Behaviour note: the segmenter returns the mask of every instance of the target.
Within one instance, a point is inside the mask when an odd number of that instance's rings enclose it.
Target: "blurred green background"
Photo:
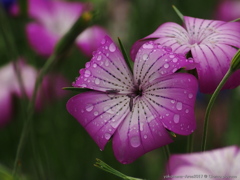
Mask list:
[[[24,147],[23,157],[19,163],[19,172],[23,174],[30,179],[37,180],[110,180],[119,178],[100,170],[93,166],[96,158],[100,159],[125,174],[135,177],[154,180],[162,178],[162,174],[164,170],[165,158],[163,148],[158,149],[148,153],[131,164],[125,165],[119,163],[114,157],[111,146],[111,142],[108,143],[104,151],[100,151],[98,147],[86,132],[82,126],[67,112],[65,106],[68,99],[77,93],[69,92],[68,96],[53,102],[47,105],[40,111],[35,113],[31,126],[31,129]],[[128,52],[135,41],[148,35],[154,31],[160,24],[170,21],[181,23],[180,19],[173,10],[172,5],[175,5],[184,15],[208,19],[212,19],[219,0],[149,0],[89,0],[88,2],[92,2],[97,12],[96,23],[106,28],[115,42],[119,36]],[[240,145],[240,135],[239,131],[240,123],[240,114],[239,110],[240,104],[240,96],[239,89],[222,92],[215,105],[211,119],[207,149],[211,149],[228,145],[236,144]],[[12,170],[25,116],[27,100],[21,100],[14,98],[14,115],[10,123],[0,129],[0,164]],[[24,31],[24,25],[27,20],[21,17],[13,17],[1,14],[3,18],[0,25],[11,29],[8,35],[12,37],[16,43],[16,50],[18,57],[23,56],[28,63],[40,69],[45,62],[43,58],[34,53],[27,43]],[[75,77],[79,76],[78,70],[90,59],[82,55],[74,46],[66,57],[62,58],[52,71],[60,72],[66,76],[70,82],[74,81]],[[198,123],[198,127],[194,135],[194,151],[199,151],[200,147],[203,119],[205,110],[209,96],[200,94],[197,100],[196,107],[196,116]],[[0,65],[3,65],[17,57],[14,53],[12,47],[6,47],[2,33],[0,39]],[[170,144],[170,149],[171,153],[182,153],[186,152],[187,137],[177,136],[174,143]]]

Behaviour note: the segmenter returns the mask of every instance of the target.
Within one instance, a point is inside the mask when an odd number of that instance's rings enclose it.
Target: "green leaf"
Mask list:
[[[173,5],[172,6],[176,13],[182,21],[184,21],[184,17],[182,13]]]
[[[123,46],[122,42],[121,41],[119,37],[118,40],[122,53],[127,64],[131,72],[133,73],[133,63],[129,58],[127,55],[127,54],[124,47]]]
[[[72,91],[83,92],[90,91],[90,89],[85,88],[71,87],[64,87],[61,89],[66,90]]]

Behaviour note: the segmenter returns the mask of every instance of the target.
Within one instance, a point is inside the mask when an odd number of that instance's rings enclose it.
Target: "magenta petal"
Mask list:
[[[89,28],[88,28],[79,35],[76,41],[78,46],[83,53],[90,57],[91,57],[94,50],[95,52],[100,45],[102,40],[107,34],[106,30],[99,26],[93,26]]]
[[[212,46],[207,44],[207,45],[201,44],[203,45],[194,46],[193,50],[192,48],[192,52],[193,58],[197,61],[199,61],[199,65],[197,69],[199,82],[200,90],[201,92],[206,93],[213,93],[217,86],[220,82],[230,66],[230,63],[232,58],[237,51],[236,49],[226,45],[222,45],[220,44],[213,47]],[[227,88],[231,86],[235,87],[240,84],[240,81],[235,78],[232,80],[228,81],[228,84],[223,88]]]
[[[13,111],[12,103],[11,92],[9,92],[9,90],[3,88],[5,87],[1,87],[0,92],[0,107],[1,105],[0,112],[1,116],[0,117],[0,127],[2,127],[11,119]]]
[[[113,147],[114,153],[118,161],[124,164],[127,164],[132,162],[144,154],[154,149],[158,148],[167,144],[173,142],[168,133],[159,120],[161,120],[157,116],[156,112],[147,105],[145,99],[139,98],[134,101],[134,105],[132,112],[133,113],[129,113],[123,122],[119,127],[115,133],[113,139]]]
[[[200,173],[205,172],[202,174],[210,175],[209,172],[211,172],[211,175],[218,176],[233,176],[233,175],[238,177],[240,174],[240,170],[239,172],[240,167],[239,162],[240,158],[240,154],[239,147],[235,146],[229,146],[231,147],[227,147],[199,153],[186,154],[172,155],[169,160],[169,162],[167,166],[167,174],[176,175],[186,175],[186,173],[191,176],[192,172]],[[187,168],[189,168],[188,170],[187,172]]]
[[[161,46],[156,44],[151,41],[146,43],[140,48],[135,60],[134,67],[134,80],[136,85],[139,81],[141,83],[141,87],[143,87],[156,79],[160,77],[164,77],[172,74],[176,72],[178,69],[187,67],[189,69],[190,66],[195,67],[193,61],[191,60],[186,59],[184,55],[182,54],[178,54],[171,52],[171,48]]]
[[[70,114],[76,118],[79,122],[86,130],[102,150],[114,133],[116,129],[123,120],[129,111],[129,99],[127,96],[115,95],[110,95],[93,91],[94,92],[88,92],[79,94],[71,98],[67,103],[67,109]]]
[[[188,45],[187,46],[188,40],[188,35],[185,29],[176,23],[168,22],[169,23],[165,23],[158,27],[158,29],[154,32],[148,36],[142,39],[135,42],[131,49],[131,58],[134,60],[138,51],[138,50],[142,45],[148,41],[155,39],[157,40],[154,42],[158,43],[163,46],[171,46],[172,50],[181,53],[187,53],[190,49]]]
[[[33,49],[43,56],[50,56],[53,52],[55,46],[57,42],[59,37],[53,34],[48,31],[42,26],[36,23],[29,23],[26,27],[26,31],[28,40]]]
[[[196,128],[196,124],[194,112],[194,107],[197,89],[198,87],[197,81],[195,77],[189,74],[177,73],[178,74],[173,74],[166,77],[157,79],[151,84],[147,88],[145,94],[148,100],[151,105],[158,113],[162,123],[163,123],[164,127],[175,133],[182,135],[188,135],[192,133]]]
[[[129,93],[133,86],[132,79],[132,75],[120,51],[113,41],[107,36],[103,40],[101,45],[95,53],[91,61],[86,64],[86,68],[80,70],[80,76],[72,86],[87,88],[105,92],[114,90],[115,92]]]

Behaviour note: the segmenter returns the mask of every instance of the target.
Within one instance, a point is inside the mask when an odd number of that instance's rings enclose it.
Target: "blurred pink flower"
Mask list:
[[[231,60],[237,51],[238,48],[240,48],[240,22],[228,22],[212,20],[207,20],[196,18],[184,16],[184,25],[182,26],[172,22],[168,22],[163,24],[159,26],[157,30],[148,36],[142,39],[137,41],[133,46],[131,52],[131,57],[134,58],[139,48],[144,42],[149,41],[154,39],[156,43],[165,46],[170,46],[174,52],[181,53],[192,56],[195,61],[199,65],[196,68],[198,75],[198,79],[201,93],[213,93],[219,83],[229,68]],[[222,89],[229,89],[237,87],[240,83],[239,77],[240,75],[240,71],[236,71],[228,81]]]
[[[240,0],[222,0],[220,1],[219,2],[216,11],[215,17],[220,20],[227,21],[231,21],[240,18]]]
[[[89,5],[84,3],[78,2],[66,2],[58,0],[29,0],[29,15],[34,21],[27,24],[26,29],[27,37],[31,46],[35,51],[41,55],[46,56],[50,56],[53,51],[56,44],[61,37],[67,32],[82,13],[90,10]],[[93,51],[97,49],[100,44],[101,39],[107,34],[106,30],[99,26],[96,25],[88,28],[79,35],[76,40],[76,44],[79,49],[87,56],[91,56]]]
[[[85,68],[80,70],[80,75],[73,84],[74,87],[85,88],[91,89],[91,91],[82,93],[75,96],[70,99],[67,104],[67,109],[71,115],[73,115],[86,130],[102,150],[103,150],[107,142],[112,138],[114,153],[118,161],[125,164],[132,162],[144,154],[152,150],[173,142],[167,130],[183,135],[188,135],[192,133],[196,125],[194,114],[194,104],[198,86],[196,78],[190,74],[184,73],[174,73],[179,69],[183,67],[192,67],[193,61],[186,59],[183,55],[174,53],[169,48],[165,48],[152,42],[147,43],[142,46],[137,53],[132,74],[125,61],[122,54],[115,44],[107,35],[98,50],[94,54],[93,58],[87,63]]]
[[[171,156],[167,165],[166,168],[167,169],[163,179],[173,180],[177,180],[181,178],[182,175],[182,179],[195,179],[218,180],[232,180],[239,179],[240,175],[240,151],[239,147],[235,146],[231,146],[224,148],[203,152],[188,154],[180,154]]]
[[[22,98],[23,94],[20,87],[15,69],[12,61],[10,63],[0,68],[0,85],[1,83],[0,90],[0,114],[1,112],[0,121],[0,127],[6,124],[11,118],[13,114],[13,96],[17,96],[18,98]],[[63,86],[67,86],[68,82],[64,77],[59,74],[52,74],[45,77],[43,81],[41,89],[38,94],[36,102],[36,108],[38,109],[42,108],[43,104],[51,100],[59,98],[67,94],[61,89]],[[33,93],[35,83],[38,73],[36,69],[26,64],[23,60],[17,61],[17,65],[21,73],[24,88],[26,92],[27,98],[30,99]]]

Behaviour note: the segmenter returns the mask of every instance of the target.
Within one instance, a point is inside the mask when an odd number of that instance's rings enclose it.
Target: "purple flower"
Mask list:
[[[23,98],[23,94],[20,87],[15,69],[12,62],[0,68],[0,112],[1,113],[0,120],[0,127],[4,126],[12,118],[13,112],[13,95],[19,98]],[[59,74],[52,74],[45,77],[43,81],[42,86],[38,94],[36,102],[36,108],[38,109],[42,108],[44,103],[55,98],[61,97],[66,94],[61,88],[68,84],[67,80]],[[38,74],[37,70],[27,64],[22,60],[17,61],[17,65],[21,73],[24,88],[26,92],[27,97],[30,99],[33,93],[35,82]]]
[[[32,48],[38,53],[44,56],[48,56],[51,55],[58,40],[67,32],[82,13],[90,9],[86,4],[78,2],[69,2],[50,0],[29,0],[29,16],[37,21],[27,24],[26,29],[27,37]],[[99,26],[93,26],[88,28],[77,37],[76,42],[78,48],[87,56],[91,56],[93,51],[96,50],[99,45],[101,40],[107,33],[104,29]]]
[[[184,27],[172,22],[165,23],[160,26],[155,32],[148,36],[136,42],[132,48],[131,52],[131,56],[134,58],[139,47],[145,42],[156,38],[155,42],[160,44],[164,46],[170,46],[174,52],[188,54],[194,58],[195,62],[199,64],[196,68],[198,76],[200,91],[204,93],[213,93],[219,83],[229,68],[231,60],[237,51],[237,48],[240,48],[240,22],[226,22],[222,21],[206,20],[184,16]],[[228,89],[237,87],[240,83],[239,79],[240,71],[236,71],[229,80],[224,87],[224,89]]]
[[[167,169],[164,177],[170,180],[178,180],[182,175],[184,180],[192,177],[192,179],[200,179],[217,180],[221,179],[226,180],[232,180],[236,179],[240,177],[240,151],[239,147],[235,146],[227,147],[204,152],[188,154],[180,154],[171,156],[167,165],[166,168]]]
[[[137,53],[134,65],[133,74],[128,67],[120,51],[111,39],[106,36],[101,45],[95,53],[91,61],[87,63],[85,68],[80,70],[80,75],[73,84],[74,87],[85,88],[91,89],[92,91],[82,93],[75,96],[70,99],[67,104],[67,109],[71,115],[73,115],[86,130],[102,150],[103,150],[107,142],[112,138],[113,148],[114,153],[118,161],[122,163],[130,163],[142,155],[152,150],[173,142],[167,130],[183,135],[189,135],[195,128],[196,124],[194,114],[194,104],[198,86],[195,77],[186,73],[174,73],[179,69],[183,67],[192,67],[193,61],[187,59],[182,55],[171,52],[170,48],[163,47],[152,42],[148,42],[141,47]]]
[[[217,8],[216,13],[215,15],[217,19],[226,21],[230,21],[240,18],[240,10],[239,12],[240,6],[240,1],[238,0],[221,0],[219,3],[218,7]]]

